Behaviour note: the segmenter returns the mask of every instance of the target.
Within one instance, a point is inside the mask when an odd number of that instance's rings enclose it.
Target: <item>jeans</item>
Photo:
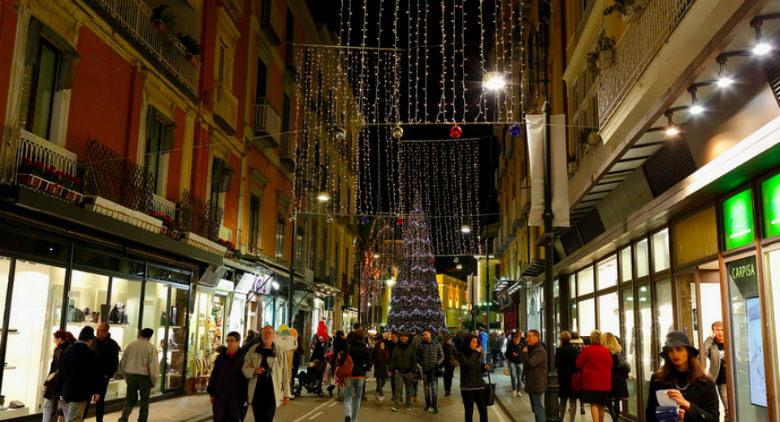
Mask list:
[[[401,404],[402,393],[403,395],[405,392],[405,403],[407,406],[411,405],[411,397],[413,381],[412,382],[413,373],[403,373],[396,371],[394,375],[396,387],[393,402],[398,406],[402,405]]]
[[[509,362],[509,367],[511,378],[511,382],[513,391],[520,391],[523,389],[522,374],[522,364],[520,363]]]
[[[138,422],[146,422],[148,418],[149,397],[152,386],[151,378],[147,375],[131,374],[126,374],[127,394],[121,416],[118,422],[127,422],[129,416],[133,408],[137,403],[139,406],[139,411]]]
[[[384,396],[384,392],[383,391],[385,385],[387,381],[387,377],[383,377],[379,378],[380,377],[376,378],[376,393],[380,396]]]
[[[56,399],[52,399],[44,398],[43,409],[42,422],[51,422],[57,420],[58,400]]]
[[[487,422],[488,418],[487,405],[485,396],[486,392],[484,388],[474,390],[461,390],[461,394],[464,407],[464,422],[473,422],[473,406],[476,404],[480,419],[480,422]]]
[[[729,421],[728,402],[728,395],[727,384],[718,384],[717,389],[721,400],[723,404],[724,408],[725,421]]]
[[[60,406],[64,415],[65,422],[80,422],[84,420],[84,415],[86,406],[89,402],[88,401],[80,402],[71,402],[61,401]]]
[[[429,371],[425,371],[423,374],[424,384],[424,392],[425,396],[426,408],[430,407],[437,408],[438,403],[437,399],[438,389],[438,378],[435,374],[433,370]]]
[[[344,417],[350,417],[352,422],[357,422],[364,387],[366,379],[364,378],[346,378],[344,385]]]
[[[543,404],[543,393],[529,393],[532,410],[535,416],[535,422],[545,422],[546,420],[545,410]]]

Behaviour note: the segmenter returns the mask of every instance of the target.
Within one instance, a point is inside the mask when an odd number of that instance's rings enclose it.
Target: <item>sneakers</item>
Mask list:
[[[424,412],[428,412],[431,408],[430,407],[426,405],[424,409]]]
[[[345,418],[345,422],[351,422],[351,420],[352,420],[350,416],[346,416]]]
[[[394,412],[396,412],[400,409],[399,408],[398,406],[394,404],[394,405],[391,406],[391,410]]]
[[[378,393],[376,393],[375,397],[377,401],[382,402],[384,401],[384,396],[382,394]]]
[[[512,392],[513,397],[517,397],[517,391],[513,391],[513,394]]]
[[[517,393],[517,397],[523,397],[523,394],[521,390],[519,390],[515,393]]]
[[[412,409],[411,405],[407,405],[406,410],[407,411],[412,411]]]
[[[434,414],[438,414],[439,412],[437,407],[433,407],[432,412]]]

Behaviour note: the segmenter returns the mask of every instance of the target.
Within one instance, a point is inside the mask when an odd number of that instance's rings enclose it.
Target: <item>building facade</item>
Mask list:
[[[436,276],[440,297],[443,305],[446,325],[450,330],[456,331],[462,329],[464,321],[467,321],[469,317],[468,310],[468,291],[466,282],[456,277],[446,274],[437,274]]]

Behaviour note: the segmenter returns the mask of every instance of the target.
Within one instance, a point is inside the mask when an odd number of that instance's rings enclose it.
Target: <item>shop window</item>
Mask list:
[[[635,244],[635,250],[636,276],[639,278],[647,276],[649,273],[649,266],[648,243],[647,239],[643,239]]]
[[[577,294],[576,285],[576,277],[574,276],[570,276],[569,279],[569,298],[572,299],[576,298]]]
[[[571,300],[570,304],[571,326],[573,331],[579,331],[579,329],[578,322],[579,324],[578,313],[577,304],[576,300]]]
[[[15,275],[11,300],[10,317],[8,323],[8,337],[3,372],[2,391],[6,404],[16,400],[25,406],[14,410],[4,406],[0,412],[1,419],[17,417],[39,412],[42,404],[42,386],[48,374],[49,366],[53,351],[53,334],[60,326],[64,288],[65,269],[42,264],[16,260]]]
[[[696,287],[695,274],[691,273],[678,274],[676,278],[676,288],[678,308],[678,313],[680,321],[680,328],[689,338],[695,347],[699,348],[699,331],[697,309],[697,291]],[[714,303],[708,297],[707,301],[715,307],[719,306],[719,303]]]
[[[167,385],[167,380],[165,376],[167,360],[165,358],[165,351],[170,345],[167,341],[167,337],[166,332],[168,315],[166,311],[167,307],[168,295],[169,287],[164,284],[152,282],[147,282],[144,292],[144,300],[142,324],[142,328],[150,328],[155,331],[150,341],[157,349],[157,359],[159,363],[161,382],[156,383],[152,391],[153,395],[161,393],[165,385]]]
[[[137,339],[138,331],[142,282],[117,278],[112,278],[111,283],[110,311],[108,315],[109,331],[113,340],[117,342],[123,351],[128,345]],[[106,395],[107,400],[126,397],[126,383],[120,380],[111,380]]]
[[[603,332],[609,332],[619,337],[620,335],[620,322],[618,292],[608,294],[599,296],[598,301],[599,329]]]
[[[621,278],[621,282],[630,282],[632,279],[632,267],[631,250],[631,246],[621,249],[620,254]]]
[[[650,289],[648,284],[643,284],[638,286],[637,291],[638,313],[636,320],[636,326],[639,327],[636,340],[637,344],[637,349],[640,353],[639,360],[641,367],[641,381],[643,386],[642,391],[648,391],[649,382],[654,371],[653,366],[654,359],[652,343],[652,310],[650,296]],[[639,405],[644,408],[644,401]]]
[[[593,293],[594,287],[593,267],[590,266],[582,270],[577,273],[577,278],[578,296],[581,296]]]
[[[579,322],[580,334],[584,336],[589,336],[591,332],[596,328],[595,312],[596,314],[595,299],[579,300]]]
[[[627,412],[629,416],[636,416],[642,413],[638,407],[637,393],[638,389],[637,378],[638,371],[636,365],[637,344],[635,334],[635,327],[634,296],[632,287],[622,289],[623,328],[622,333],[622,345],[624,355],[631,368],[628,381],[628,403]]]
[[[765,263],[766,269],[764,273],[766,278],[765,283],[771,287],[771,294],[773,314],[777,315],[780,308],[780,249],[776,249],[765,254]],[[780,318],[774,317],[773,322],[775,333],[775,337],[773,346],[775,355],[776,362],[780,362]],[[775,377],[775,386],[780,381]]]
[[[101,322],[101,317],[105,320],[108,315],[108,299],[107,294],[109,286],[109,278],[105,276],[78,271],[73,270],[72,274],[70,290],[68,293],[68,304],[66,329],[77,336],[81,329],[88,325],[94,327],[97,323]]]
[[[617,256],[613,255],[597,264],[598,277],[597,278],[598,290],[602,290],[617,285],[618,274],[617,261]]]
[[[167,362],[166,373],[166,388],[174,389],[183,387],[185,378],[184,367],[186,352],[184,348],[185,339],[187,332],[186,317],[188,313],[189,291],[181,288],[171,287],[171,299],[168,309],[167,322],[169,326],[168,337],[168,346],[166,350],[166,358]]]
[[[659,281],[655,284],[656,296],[655,308],[657,325],[656,330],[658,350],[661,350],[665,341],[666,334],[671,331],[674,331],[674,317],[671,280],[667,279]]]
[[[726,268],[729,285],[729,303],[731,315],[731,331],[736,334],[727,336],[732,340],[731,362],[734,388],[736,395],[733,402],[737,405],[735,411],[730,411],[735,420],[768,421],[767,408],[766,373],[764,364],[763,331],[755,255],[727,263]]]
[[[668,229],[664,229],[658,232],[657,232],[652,235],[653,267],[653,272],[658,272],[669,269],[670,265]]]

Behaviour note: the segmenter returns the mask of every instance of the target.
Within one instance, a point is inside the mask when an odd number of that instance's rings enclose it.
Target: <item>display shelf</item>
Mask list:
[[[18,330],[19,329],[11,328],[6,331],[8,331],[8,335],[16,335],[20,334]],[[0,329],[0,332],[5,331],[4,329]]]
[[[4,365],[3,370],[12,370],[18,368],[15,366],[5,366]]]

